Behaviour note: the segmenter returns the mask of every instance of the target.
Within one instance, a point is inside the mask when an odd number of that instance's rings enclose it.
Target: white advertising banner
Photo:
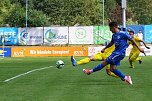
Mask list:
[[[26,28],[28,29],[24,28],[20,28],[18,29],[19,33],[19,45],[39,45],[43,44],[43,27],[34,27],[32,28]]]
[[[48,45],[55,44],[68,44],[68,27],[44,27],[44,44]]]
[[[105,46],[96,47],[92,46],[88,47],[88,56],[91,56],[97,53],[101,52],[101,51]]]
[[[141,46],[142,49],[144,49],[146,56],[151,56],[152,56],[152,46],[147,46],[151,48],[149,49],[145,48],[147,47]],[[130,51],[131,53],[132,45],[131,45],[127,48],[126,52],[126,56],[129,56]],[[143,53],[140,53],[140,56],[145,56]]]
[[[69,44],[93,44],[93,26],[85,26],[81,27],[83,26],[80,26],[76,27],[69,27]]]
[[[91,46],[89,47],[88,48],[88,56],[91,56],[99,52],[101,52],[101,50],[106,46],[95,47]],[[140,47],[143,48],[145,52],[146,56],[147,56],[152,56],[152,46],[147,46],[151,48],[149,49],[148,49],[143,46]],[[132,45],[128,45],[130,46],[126,49],[126,56],[129,56],[130,53],[132,48]],[[145,56],[143,53],[140,53],[140,56]]]

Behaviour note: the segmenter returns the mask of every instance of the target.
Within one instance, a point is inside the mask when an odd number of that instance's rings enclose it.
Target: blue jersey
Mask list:
[[[131,40],[132,38],[132,36],[127,33],[123,31],[119,31],[118,33],[114,33],[112,36],[112,41],[115,45],[115,51],[114,49],[113,53],[121,55],[125,55],[126,49],[128,47],[128,43],[127,40]]]

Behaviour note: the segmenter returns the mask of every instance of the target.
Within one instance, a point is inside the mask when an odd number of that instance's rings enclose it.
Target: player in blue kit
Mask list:
[[[118,23],[116,22],[111,22],[109,23],[110,31],[113,33],[111,42],[104,48],[100,51],[103,52],[104,52],[105,49],[113,45],[114,43],[115,45],[115,49],[109,57],[104,61],[103,62],[92,69],[91,70],[87,69],[83,69],[83,72],[87,74],[88,75],[94,72],[98,71],[102,69],[107,65],[110,64],[110,68],[111,72],[112,72],[116,75],[121,78],[121,80],[125,81],[130,84],[132,84],[132,81],[130,76],[127,76],[121,72],[121,71],[116,68],[116,67],[120,65],[120,61],[125,57],[126,48],[128,47],[128,43],[127,42],[128,40],[132,42],[140,51],[140,52],[144,53],[144,50],[139,48],[130,35],[123,31],[119,31],[118,27]]]

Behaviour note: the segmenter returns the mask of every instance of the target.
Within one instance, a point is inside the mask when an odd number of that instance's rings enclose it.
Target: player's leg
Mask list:
[[[73,55],[71,58],[71,59],[73,66],[75,66],[88,63],[91,61],[97,61],[101,60],[102,61],[103,60],[102,55],[102,53],[98,53],[94,55],[80,60],[78,61],[77,62]]]
[[[75,56],[71,56],[71,61],[73,66],[75,66],[88,63],[91,61],[90,57],[85,58],[78,61],[75,61],[77,60],[73,57]],[[91,57],[93,57],[92,55]]]
[[[83,72],[87,74],[88,75],[94,72],[96,72],[102,69],[107,65],[106,61],[103,61],[103,62],[92,69],[91,70],[87,69],[83,69]]]
[[[138,60],[140,65],[142,62],[142,58],[141,57],[137,57],[140,59]]]
[[[110,71],[114,73],[116,75],[122,79],[126,78],[125,77],[125,74],[124,74],[116,68],[116,65],[112,65],[111,63],[110,67]]]
[[[110,55],[106,60],[107,63],[110,64],[110,68],[111,72],[112,72],[123,80],[124,80],[130,84],[132,84],[132,82],[130,76],[127,76],[121,72],[121,71],[116,68],[119,64],[120,66],[120,61],[126,56],[119,54],[114,54],[114,53]]]
[[[142,59],[143,58],[139,57],[140,52],[134,52],[133,56],[131,57],[133,58],[132,61],[134,62],[139,61],[139,65],[140,64],[142,63]]]
[[[138,57],[140,53],[139,52],[136,52],[132,53],[133,54],[129,57],[129,61],[132,69],[133,67],[134,69],[133,62],[139,61],[140,64],[142,61],[140,57]]]
[[[134,68],[133,61],[132,62],[133,58],[132,60],[133,54],[133,52],[130,52],[129,56],[129,60],[128,58],[130,64],[130,68]]]
[[[102,55],[102,53],[98,53],[96,54],[91,56],[80,60],[78,62],[77,60],[77,65],[85,64],[90,62],[91,61],[102,61],[103,60]]]
[[[118,78],[118,76],[114,74],[114,73],[110,71],[110,65],[107,65],[106,68],[106,73],[110,76]]]
[[[115,77],[119,77],[117,76],[112,72],[110,70],[110,65],[109,63],[106,67],[106,73],[110,76]],[[103,54],[104,61],[105,60],[106,60],[107,57],[111,55],[111,52],[110,52]]]
[[[119,77],[124,81],[125,81],[130,84],[132,85],[132,81],[130,76],[126,76],[126,75],[116,68],[116,65],[110,65],[110,69],[113,73]]]
[[[82,59],[78,61],[77,60],[77,65],[85,64],[90,62],[92,60],[88,57],[83,59]]]
[[[104,62],[103,60],[103,62],[92,69],[91,70],[85,69],[83,69],[84,73],[88,74],[88,75],[92,73],[100,70],[106,66],[107,65],[111,63],[111,61],[112,60],[108,59],[109,58],[111,58],[115,55],[111,54]],[[103,58],[104,60],[104,55]]]
[[[73,66],[77,66],[77,62],[75,58],[73,57],[75,56],[71,56],[71,61]]]

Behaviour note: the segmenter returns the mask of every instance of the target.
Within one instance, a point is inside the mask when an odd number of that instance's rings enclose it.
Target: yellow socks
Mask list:
[[[91,61],[90,58],[85,58],[83,59],[82,59],[78,61],[77,60],[77,65],[85,64],[90,62]]]

